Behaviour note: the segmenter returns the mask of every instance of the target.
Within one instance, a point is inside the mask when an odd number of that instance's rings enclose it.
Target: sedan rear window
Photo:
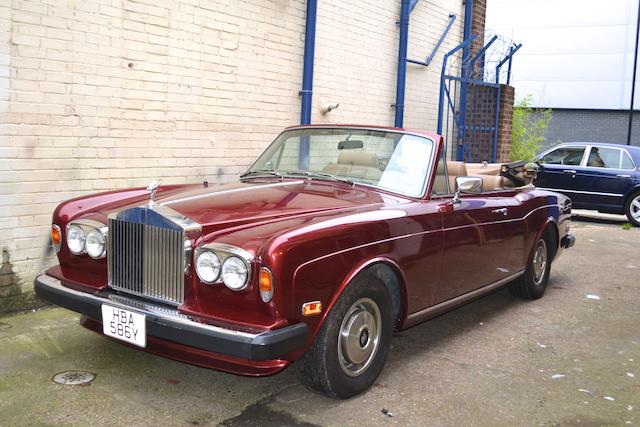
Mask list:
[[[631,170],[635,169],[635,166],[632,160],[629,155],[625,152],[623,152],[621,167],[621,169],[626,170]]]
[[[615,148],[597,147],[592,147],[588,159],[587,166],[592,167],[609,168],[620,169],[621,150]]]

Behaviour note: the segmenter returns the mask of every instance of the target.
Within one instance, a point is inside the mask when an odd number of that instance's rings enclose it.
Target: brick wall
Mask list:
[[[500,109],[498,121],[498,126],[499,126],[496,157],[498,162],[508,162],[510,154],[512,139],[512,125],[514,101],[514,87],[504,84],[500,84]]]
[[[63,200],[88,193],[147,184],[151,179],[162,178],[163,183],[197,181],[208,175],[210,181],[229,181],[246,168],[282,128],[299,121],[305,17],[305,0],[167,0],[85,0],[77,2],[15,0],[0,4],[0,245],[12,274],[2,276],[13,294],[30,289],[34,275],[55,262],[48,238],[52,210]],[[399,0],[365,1],[322,0],[318,5],[313,122],[352,122],[393,125],[398,35]],[[442,54],[461,41],[463,8],[461,0],[422,0],[411,16],[409,56],[425,58],[441,34],[450,12],[460,16],[429,68],[408,65],[405,126],[435,130]],[[339,102],[341,107],[325,116],[318,111],[321,102]],[[2,286],[0,300],[7,293]]]

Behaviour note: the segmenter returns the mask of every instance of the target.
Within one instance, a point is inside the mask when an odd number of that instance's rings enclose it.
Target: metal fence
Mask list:
[[[471,37],[445,54],[442,68],[438,120],[438,132],[445,139],[448,159],[471,162],[496,162],[498,136],[500,129],[500,80],[503,75],[508,85],[510,81],[512,57],[521,46],[509,42],[508,47],[504,49],[504,41],[494,34],[485,44],[475,45],[476,36]]]

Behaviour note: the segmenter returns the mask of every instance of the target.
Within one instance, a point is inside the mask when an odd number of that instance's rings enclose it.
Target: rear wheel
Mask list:
[[[311,390],[336,398],[349,398],[364,391],[373,384],[384,366],[390,346],[393,324],[392,302],[388,290],[381,280],[374,276],[366,275],[356,279],[349,285],[328,315],[312,346],[301,360],[295,363],[297,373],[301,381]]]
[[[543,296],[546,289],[550,271],[551,261],[551,253],[548,239],[545,233],[538,241],[534,249],[533,255],[525,272],[522,276],[512,283],[509,288],[512,295],[523,298],[530,299],[537,299]]]
[[[625,213],[630,222],[634,225],[640,227],[640,190],[630,196],[625,205]]]

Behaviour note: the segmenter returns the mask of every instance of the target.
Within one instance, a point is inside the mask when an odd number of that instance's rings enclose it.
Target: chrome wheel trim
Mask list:
[[[633,219],[639,222],[640,222],[640,194],[631,200],[629,208],[630,213]]]
[[[343,318],[338,335],[338,358],[341,369],[350,377],[355,377],[367,370],[372,363],[377,353],[381,338],[381,316],[379,308],[371,298],[361,298],[352,304]]]
[[[548,252],[546,243],[544,239],[541,239],[538,243],[535,250],[532,262],[534,283],[538,286],[542,285],[545,273],[547,262],[547,258]]]

